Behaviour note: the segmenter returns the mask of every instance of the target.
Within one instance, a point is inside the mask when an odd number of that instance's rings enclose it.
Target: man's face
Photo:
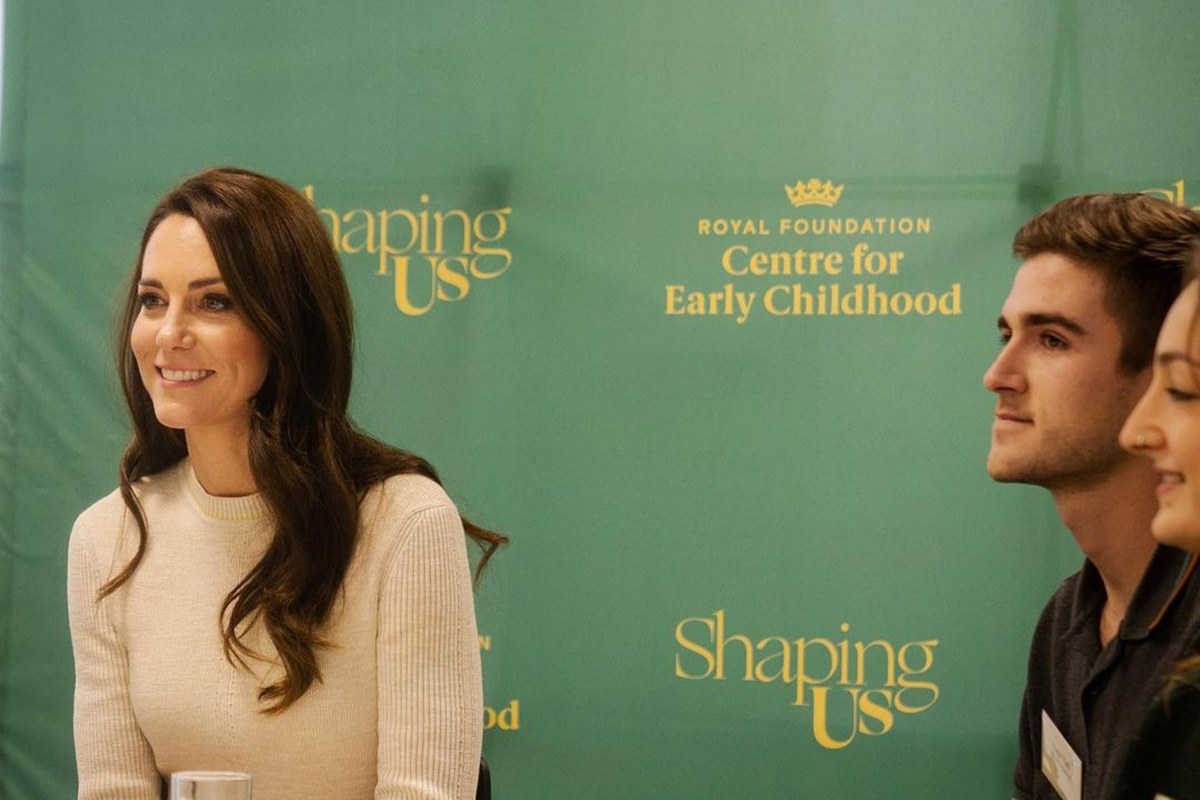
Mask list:
[[[1104,307],[1105,279],[1098,272],[1081,267],[1063,256],[1047,253],[1034,256],[1021,264],[998,321],[1003,348],[984,376],[984,386],[998,396],[986,469],[997,481],[1030,483],[1052,489],[1086,488],[1104,479],[1130,456],[1117,444],[1121,425],[1149,383],[1149,368],[1135,375],[1121,371],[1118,366],[1123,340],[1117,321]]]

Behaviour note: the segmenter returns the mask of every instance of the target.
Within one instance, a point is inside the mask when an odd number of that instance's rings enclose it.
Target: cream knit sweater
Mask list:
[[[268,660],[250,660],[248,669],[231,665],[222,652],[220,609],[225,596],[264,553],[272,532],[260,497],[220,498],[205,494],[186,461],[136,484],[150,526],[145,558],[130,580],[108,598],[96,600],[96,590],[125,564],[136,547],[137,529],[116,491],[80,514],[70,540],[68,598],[76,668],[75,735],[80,797],[89,800],[157,800],[161,777],[180,770],[239,770],[254,775],[254,800],[364,800],[368,798],[473,798],[481,747],[482,692],[478,644],[465,540],[458,513],[439,485],[419,476],[396,476],[371,489],[364,501],[357,549],[318,653],[322,679],[282,714],[262,714],[257,690],[281,675],[270,641],[256,625],[245,640]]]

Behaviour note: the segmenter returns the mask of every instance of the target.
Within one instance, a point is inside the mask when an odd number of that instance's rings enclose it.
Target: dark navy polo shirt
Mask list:
[[[1036,628],[1030,652],[1027,683],[1019,725],[1019,752],[1014,778],[1016,800],[1057,800],[1057,792],[1041,772],[1042,712],[1046,712],[1083,763],[1083,799],[1100,800],[1106,796],[1122,756],[1173,665],[1184,656],[1200,634],[1200,577],[1194,577],[1195,561],[1184,551],[1159,545],[1154,552],[1117,635],[1102,649],[1099,640],[1099,619],[1107,596],[1100,575],[1090,561],[1061,584],[1043,611]]]

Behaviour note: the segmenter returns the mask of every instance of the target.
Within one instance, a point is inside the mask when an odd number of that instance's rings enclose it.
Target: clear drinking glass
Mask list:
[[[252,778],[250,774],[238,772],[194,771],[172,773],[170,787],[170,800],[252,800]]]

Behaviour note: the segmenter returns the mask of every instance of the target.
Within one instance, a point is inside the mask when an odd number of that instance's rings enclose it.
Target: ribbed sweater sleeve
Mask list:
[[[469,567],[462,524],[454,506],[443,505],[416,511],[405,521],[405,530],[385,563],[379,592],[377,664],[379,703],[379,735],[377,800],[464,800],[474,796],[480,758],[482,705],[480,662]]]
[[[129,693],[130,671],[127,653],[108,614],[111,604],[97,601],[97,590],[108,579],[107,568],[112,553],[104,560],[105,568],[101,569],[93,550],[96,530],[91,527],[91,517],[83,515],[77,521],[71,535],[68,558],[68,609],[75,658],[76,686],[74,701],[74,726],[80,800],[159,800],[159,780],[151,747],[136,724]]]

